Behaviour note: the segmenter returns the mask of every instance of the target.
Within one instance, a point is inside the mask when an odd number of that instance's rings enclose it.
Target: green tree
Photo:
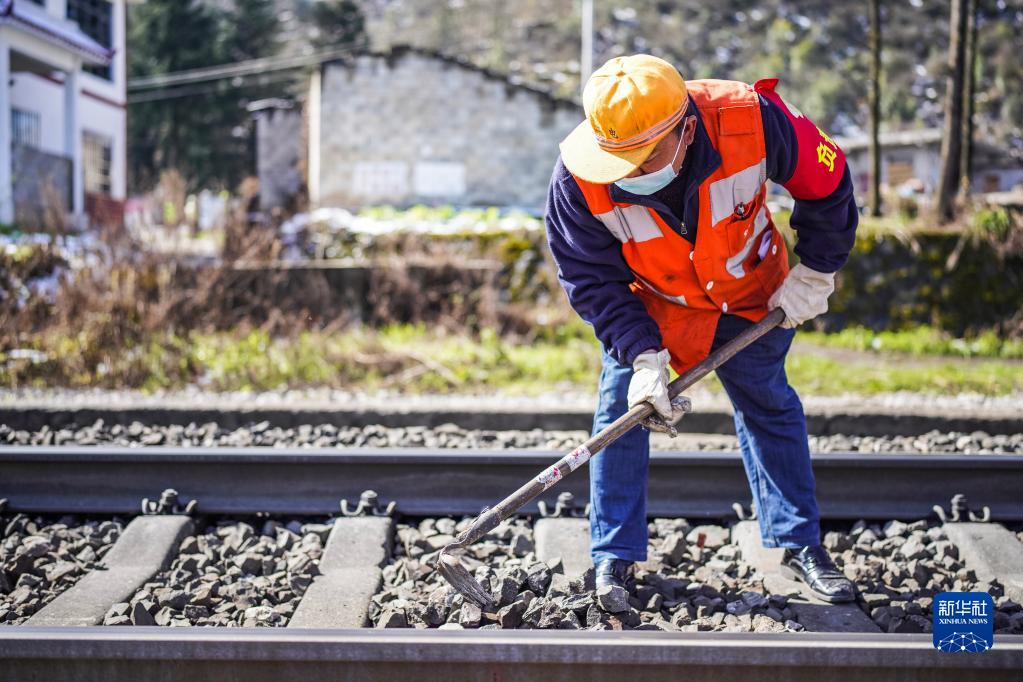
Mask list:
[[[623,53],[648,52],[675,63],[686,78],[731,78],[750,80],[773,75],[782,79],[778,90],[829,132],[854,135],[868,130],[870,81],[869,16],[864,3],[842,3],[811,0],[632,0],[626,2],[595,1],[594,66]],[[370,3],[368,31],[382,48],[398,44],[411,44],[455,55],[573,98],[578,95],[579,16],[568,0],[476,0],[458,3],[457,11],[438,11],[439,0],[394,0]],[[941,126],[949,39],[949,0],[915,0],[883,3],[884,58],[881,68],[880,120],[893,130]],[[985,138],[995,137],[1010,150],[1023,151],[1023,67],[1017,45],[1023,30],[1023,0],[977,0],[976,127]]]
[[[275,0],[234,0],[232,9],[226,13],[223,31],[223,57],[228,61],[240,61],[277,54],[280,48]]]
[[[276,93],[279,84],[268,84],[266,74],[257,74],[238,81],[225,80],[147,91],[129,106],[130,182],[134,192],[151,188],[163,170],[176,169],[185,177],[190,190],[202,187],[233,187],[253,169],[253,153],[247,102]],[[161,75],[274,55],[279,48],[274,0],[236,0],[228,10],[217,10],[198,0],[152,0],[130,6],[128,39],[129,77]]]
[[[311,19],[316,31],[313,42],[318,47],[365,46],[365,21],[363,13],[357,4],[351,0],[320,0],[312,6]]]
[[[198,184],[206,183],[216,171],[215,145],[211,144],[213,132],[208,127],[209,122],[217,117],[219,102],[198,90],[195,94],[182,93],[177,97],[131,104],[128,110],[130,183],[134,191],[152,187],[162,170],[177,169]],[[129,78],[164,74],[212,65],[219,61],[219,16],[204,3],[193,0],[154,0],[144,3],[130,5],[127,58]]]
[[[230,82],[230,89],[222,89],[212,96],[221,102],[218,110],[221,120],[215,126],[219,133],[216,139],[220,156],[223,160],[220,182],[230,188],[234,188],[242,178],[255,172],[256,154],[253,133],[254,122],[246,107],[251,101],[281,95],[286,85],[277,78],[278,74],[260,73],[244,77],[240,82]],[[238,62],[277,55],[281,48],[275,0],[233,0],[233,7],[223,14],[221,28],[222,47],[219,55],[223,62]]]

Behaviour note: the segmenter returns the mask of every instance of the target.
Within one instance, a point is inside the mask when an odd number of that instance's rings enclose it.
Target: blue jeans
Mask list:
[[[815,481],[811,465],[803,407],[793,388],[788,383],[783,364],[796,330],[775,328],[716,370],[734,409],[735,428],[758,517],[764,547],[798,547],[820,543],[819,512],[815,496]],[[591,552],[594,563],[610,557],[642,562],[647,556],[646,488],[649,457],[649,431],[637,427],[589,461],[591,508]],[[605,353],[600,380],[598,409],[594,419],[594,434],[627,411],[627,390],[633,371]],[[712,348],[718,348],[752,324],[739,316],[721,315]]]

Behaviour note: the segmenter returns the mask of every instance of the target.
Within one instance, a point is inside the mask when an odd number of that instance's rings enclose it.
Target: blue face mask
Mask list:
[[[678,152],[681,148],[682,136],[680,135],[679,144],[670,162],[662,168],[650,173],[630,178],[622,178],[614,183],[622,189],[635,195],[650,195],[665,187],[676,178],[678,173],[673,168]]]

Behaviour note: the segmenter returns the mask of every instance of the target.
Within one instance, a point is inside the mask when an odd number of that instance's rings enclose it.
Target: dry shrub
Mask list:
[[[37,279],[51,276],[68,265],[53,245],[41,245],[20,254],[10,254],[0,249],[0,348],[10,348],[19,345],[22,341],[20,330],[30,331],[45,323],[50,314],[49,307],[45,298],[38,294],[26,294],[30,283]]]
[[[282,306],[280,298],[288,273],[258,266],[279,254],[280,246],[270,228],[253,228],[235,258],[214,263],[190,261],[167,255],[149,253],[123,233],[105,243],[102,252],[93,255],[98,262],[64,275],[52,300],[17,295],[25,281],[53,272],[56,249],[37,246],[27,260],[14,264],[8,256],[0,262],[0,318],[3,322],[3,347],[10,348],[33,334],[59,334],[89,339],[90,345],[122,347],[140,342],[154,333],[180,333],[192,330],[232,329],[240,325],[267,326],[273,331],[291,329],[328,295],[324,287],[309,287],[292,299],[302,305]]]
[[[14,306],[9,296],[0,307],[0,350],[26,346],[44,349],[54,358],[53,383],[103,385],[103,367],[115,367],[116,378],[128,385],[141,385],[154,368],[166,375],[189,376],[191,367],[145,367],[154,358],[183,357],[186,353],[160,353],[170,345],[187,343],[191,332],[228,331],[242,335],[255,328],[270,335],[290,337],[307,330],[340,329],[357,320],[376,327],[397,323],[421,323],[461,333],[493,329],[504,335],[532,338],[542,309],[549,316],[549,301],[540,306],[511,297],[504,277],[509,267],[497,259],[481,257],[480,247],[467,240],[430,238],[422,235],[396,234],[382,240],[382,248],[365,254],[369,267],[334,268],[315,263],[281,264],[282,247],[276,226],[257,222],[246,197],[255,186],[244,185],[240,204],[227,216],[225,253],[218,261],[150,253],[124,232],[108,233],[96,263],[66,274],[52,300],[37,298]],[[161,183],[164,199],[172,206],[180,204],[175,176],[169,173]],[[527,270],[519,274],[528,287],[532,276]],[[514,247],[517,255],[531,248],[528,244]]]
[[[397,322],[404,323],[424,322],[438,325],[451,330],[476,330],[497,325],[497,295],[494,280],[497,269],[480,264],[470,268],[459,264],[448,258],[418,259],[411,263],[406,259],[394,258],[375,262],[368,275],[367,321],[375,326]]]

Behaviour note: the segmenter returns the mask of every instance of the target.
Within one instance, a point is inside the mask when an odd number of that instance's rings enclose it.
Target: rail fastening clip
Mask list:
[[[553,510],[549,509],[548,505],[542,500],[537,503],[541,517],[546,518],[583,518],[589,515],[590,505],[588,504],[583,507],[579,507],[575,500],[574,495],[570,492],[566,491],[559,494]]]
[[[163,491],[157,501],[152,501],[147,498],[143,499],[141,505],[141,511],[143,515],[151,516],[154,515],[187,515],[191,516],[195,511],[198,503],[197,500],[191,500],[185,504],[182,503],[176,490],[168,488]]]
[[[983,506],[979,515],[970,508],[965,494],[958,493],[951,498],[949,511],[947,514],[943,507],[939,505],[934,505],[932,509],[942,523],[953,522],[960,522],[968,520],[972,522],[985,523],[990,522],[991,518],[991,509],[987,506]]]
[[[347,517],[364,516],[391,516],[394,512],[396,508],[396,502],[392,501],[387,504],[385,508],[381,509],[378,494],[372,490],[364,490],[361,495],[358,503],[353,509],[349,507],[348,499],[343,499],[339,502],[342,514]]]

